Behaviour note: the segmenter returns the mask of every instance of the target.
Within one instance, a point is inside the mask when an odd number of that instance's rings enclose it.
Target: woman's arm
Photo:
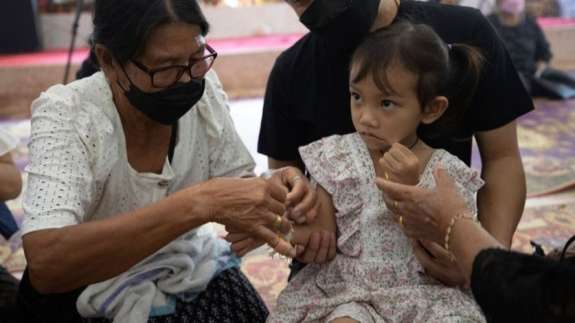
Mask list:
[[[452,227],[449,246],[456,259],[459,266],[463,272],[468,282],[471,281],[471,277],[473,270],[474,261],[477,255],[483,250],[487,248],[503,248],[503,245],[492,236],[477,223],[470,220],[463,219],[456,222]]]
[[[194,228],[211,221],[239,228],[254,235],[274,247],[280,253],[294,256],[295,252],[290,245],[282,241],[269,229],[277,218],[276,214],[282,214],[285,209],[282,202],[286,198],[282,188],[262,179],[251,179],[215,179],[191,187],[173,194],[154,204],[128,213],[115,216],[102,220],[73,225],[57,229],[45,229],[26,234],[23,239],[32,285],[41,293],[57,293],[70,291],[79,287],[111,278],[125,271],[176,238]]]
[[[20,173],[18,169],[14,163],[9,153],[4,155],[0,156],[0,201],[5,201],[10,200],[16,198],[20,194],[22,186],[22,182]]]

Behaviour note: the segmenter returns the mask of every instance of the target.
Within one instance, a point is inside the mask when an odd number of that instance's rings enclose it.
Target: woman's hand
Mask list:
[[[277,185],[282,186],[289,192],[286,197],[286,205],[288,218],[300,224],[313,222],[317,215],[319,205],[316,192],[307,179],[298,168],[288,166],[273,171],[268,179]]]
[[[453,255],[437,243],[426,241],[415,241],[413,245],[415,256],[419,262],[425,269],[427,274],[448,286],[459,286],[468,285],[464,274],[461,269],[454,260]]]
[[[410,186],[391,182],[380,178],[376,179],[377,184],[384,194],[384,199],[390,210],[397,215],[399,214],[398,219],[404,230],[407,235],[415,239],[432,241],[443,245],[447,227],[452,218],[458,214],[464,212],[469,212],[464,199],[459,192],[454,182],[446,172],[446,171],[440,168],[435,168],[434,175],[437,186],[433,189],[426,189],[415,186]]]
[[[285,204],[288,193],[287,189],[276,182],[258,178],[241,179],[233,178],[216,178],[199,185],[198,189],[202,190],[204,201],[199,201],[202,205],[202,212],[206,213],[209,220],[222,224],[238,232],[244,232],[258,240],[264,241],[278,253],[291,257],[296,256],[296,250],[287,242],[282,239],[276,232],[287,233],[291,227],[288,220],[281,216],[286,212]]]
[[[384,193],[384,198],[391,211],[398,216],[398,221],[406,234],[417,241],[414,245],[414,254],[429,275],[449,286],[460,286],[466,283],[465,277],[450,253],[442,247],[445,240],[446,231],[452,218],[462,212],[468,212],[465,201],[459,192],[454,182],[442,168],[436,168],[434,172],[436,187],[432,190],[414,186],[410,186],[394,183],[380,179],[376,180],[379,187]]]
[[[305,245],[297,244],[294,245],[296,252],[296,259],[301,262],[307,264],[309,263],[322,264],[332,260],[336,254],[336,242],[335,233],[325,230],[318,230],[310,233],[308,241]],[[231,249],[241,258],[251,251],[263,245],[264,243],[248,234],[244,233],[231,231],[226,235],[225,240],[231,243]]]

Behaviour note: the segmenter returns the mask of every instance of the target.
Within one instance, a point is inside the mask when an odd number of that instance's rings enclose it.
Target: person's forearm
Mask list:
[[[105,219],[57,229],[51,229],[33,232],[24,236],[24,246],[28,262],[31,282],[40,293],[57,293],[69,291],[79,287],[109,279],[123,272],[186,232],[209,221],[209,213],[201,209],[199,201],[203,198],[195,186],[186,191],[176,193],[152,205],[124,214]]]
[[[503,245],[508,248],[511,246],[512,239],[523,212],[526,193],[525,176],[520,158],[511,156],[489,162],[483,166],[482,176],[487,184],[478,192],[478,203],[479,217],[484,228],[490,233]]]
[[[20,194],[22,186],[21,176],[19,171],[15,165],[11,161],[9,158],[7,163],[4,155],[0,159],[0,201],[5,201],[10,200],[16,198]]]
[[[468,282],[470,282],[475,258],[483,249],[490,248],[503,248],[500,242],[496,240],[476,222],[466,219],[459,219],[452,228],[449,245],[449,249],[454,255],[456,259]]]

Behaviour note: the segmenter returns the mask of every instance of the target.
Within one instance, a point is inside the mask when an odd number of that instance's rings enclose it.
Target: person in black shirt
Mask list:
[[[437,168],[434,174],[437,186],[431,190],[415,186],[409,186],[378,179],[378,186],[383,190],[386,203],[395,214],[402,214],[402,227],[404,232],[414,239],[427,239],[441,244],[456,257],[454,261],[462,270],[477,302],[483,311],[488,322],[493,323],[500,322],[545,323],[575,322],[575,257],[569,246],[575,239],[575,235],[566,243],[558,260],[550,257],[546,258],[536,255],[529,255],[503,250],[503,246],[474,220],[455,184],[445,170]]]
[[[278,57],[268,81],[258,146],[258,151],[268,156],[270,169],[289,165],[302,166],[297,148],[326,136],[353,132],[350,111],[348,70],[350,57],[356,47],[369,32],[389,25],[395,21],[406,19],[431,26],[446,43],[463,43],[479,48],[487,60],[477,91],[461,124],[440,137],[430,129],[420,128],[420,137],[435,148],[443,148],[470,164],[472,137],[477,138],[482,160],[482,176],[488,184],[480,191],[478,202],[479,216],[485,228],[505,246],[510,247],[512,237],[523,210],[525,198],[525,177],[518,149],[515,119],[533,109],[532,100],[526,92],[502,43],[489,23],[477,9],[415,1],[373,0],[354,1],[338,0],[288,0],[310,32]],[[457,285],[462,283],[463,277],[458,269],[443,260],[440,251],[419,259],[430,274],[446,284]],[[307,263],[311,259],[301,259]]]

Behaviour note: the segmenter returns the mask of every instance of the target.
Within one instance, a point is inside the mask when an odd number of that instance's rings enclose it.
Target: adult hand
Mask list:
[[[334,232],[324,231],[318,231],[311,234],[309,239],[307,245],[295,245],[296,251],[296,259],[301,262],[306,263],[312,263],[321,264],[332,260],[336,254],[336,241]],[[244,256],[249,252],[263,245],[263,242],[245,233],[237,232],[229,232],[225,239],[226,240],[231,243],[232,250],[240,257]]]
[[[431,241],[442,244],[444,240],[447,227],[452,218],[458,214],[464,212],[469,212],[464,199],[459,192],[454,182],[446,172],[439,167],[435,169],[434,174],[436,185],[435,189],[425,189],[420,187],[404,185],[390,182],[380,178],[376,179],[377,186],[384,192],[384,199],[388,207],[397,217],[407,235],[415,239]]]
[[[282,215],[286,212],[285,203],[288,192],[286,188],[273,182],[260,178],[239,179],[235,178],[217,178],[206,182],[198,187],[205,195],[204,211],[208,213],[208,218],[212,221],[222,224],[239,232],[243,232],[270,245],[276,252],[291,257],[296,256],[296,250],[287,242],[282,239],[276,232],[287,233],[292,225]]]
[[[319,205],[316,192],[313,188],[308,180],[297,167],[284,167],[273,171],[269,179],[271,181],[277,185],[283,186],[289,192],[286,197],[286,206],[288,210],[287,214],[288,218],[300,224],[313,222],[317,215]]]
[[[379,163],[389,177],[385,179],[395,182],[410,185],[417,185],[419,181],[419,177],[421,166],[418,158],[411,150],[399,143],[394,143],[388,151],[383,154],[379,161]]]
[[[228,233],[225,238],[225,240],[231,243],[231,249],[240,257],[244,256],[251,251],[263,245],[265,243],[262,241],[257,239],[246,233],[240,232],[235,232],[227,228],[226,229]]]
[[[424,240],[414,241],[414,252],[415,256],[426,271],[427,274],[448,286],[459,286],[468,285],[465,276],[450,253],[438,244]]]

